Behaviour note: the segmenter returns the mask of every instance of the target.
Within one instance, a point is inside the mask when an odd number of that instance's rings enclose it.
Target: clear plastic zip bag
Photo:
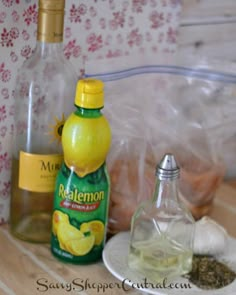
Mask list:
[[[96,66],[91,62],[85,67],[86,77],[95,77],[104,81],[105,85],[105,107],[104,111],[111,125],[113,137],[112,147],[107,162],[111,178],[111,190],[108,231],[112,233],[129,229],[131,217],[140,201],[151,198],[154,187],[155,167],[165,152],[169,152],[175,155],[181,170],[181,174],[179,182],[180,196],[191,210],[196,219],[208,213],[212,207],[215,192],[224,177],[227,170],[232,168],[226,166],[225,153],[233,155],[229,142],[233,142],[236,135],[236,77],[233,66],[228,67],[226,63],[210,63],[202,60],[192,63],[192,59],[182,61],[181,57],[162,60],[163,63],[144,60],[129,56],[122,59],[114,59],[109,61],[96,61]],[[178,59],[178,63],[172,61]],[[222,70],[225,66],[227,71]]]

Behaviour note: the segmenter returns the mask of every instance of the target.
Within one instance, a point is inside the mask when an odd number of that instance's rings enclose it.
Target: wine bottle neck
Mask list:
[[[36,51],[42,56],[52,56],[54,55],[56,59],[57,52],[59,54],[61,54],[63,51],[63,44],[62,42],[56,43],[50,43],[37,41],[36,47]]]
[[[39,8],[38,17],[37,37],[37,41],[48,43],[58,43],[63,42],[63,38],[64,18],[64,10],[51,10],[43,9]]]

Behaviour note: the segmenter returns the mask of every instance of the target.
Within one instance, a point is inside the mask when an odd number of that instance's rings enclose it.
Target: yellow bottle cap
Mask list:
[[[91,109],[102,108],[104,105],[104,92],[103,90],[104,86],[103,81],[95,79],[89,78],[87,79],[82,79],[78,81],[76,90],[75,101],[75,105],[84,108]]]

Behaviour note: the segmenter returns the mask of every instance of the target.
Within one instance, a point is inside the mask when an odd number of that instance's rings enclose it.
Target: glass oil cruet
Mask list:
[[[154,194],[152,200],[148,200],[141,203],[132,217],[131,228],[130,247],[128,257],[128,264],[130,268],[143,274],[148,279],[153,282],[158,282],[185,274],[191,271],[192,265],[194,229],[195,225],[194,220],[191,214],[184,206],[178,198],[178,192],[177,179],[179,178],[180,170],[173,155],[171,154],[165,154],[156,169],[156,184]]]

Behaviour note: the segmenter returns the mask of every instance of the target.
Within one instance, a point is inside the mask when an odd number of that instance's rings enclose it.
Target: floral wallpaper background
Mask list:
[[[157,54],[165,52],[172,52],[176,51],[177,32],[181,8],[181,0],[66,0],[64,32],[64,55],[71,61],[79,75],[84,72],[84,63],[90,59],[113,58],[136,53],[145,54],[152,51]],[[7,222],[9,214],[11,161],[11,140],[14,128],[13,124],[14,106],[13,92],[17,70],[25,59],[29,58],[35,46],[36,40],[37,12],[38,0],[0,0],[0,224]]]

